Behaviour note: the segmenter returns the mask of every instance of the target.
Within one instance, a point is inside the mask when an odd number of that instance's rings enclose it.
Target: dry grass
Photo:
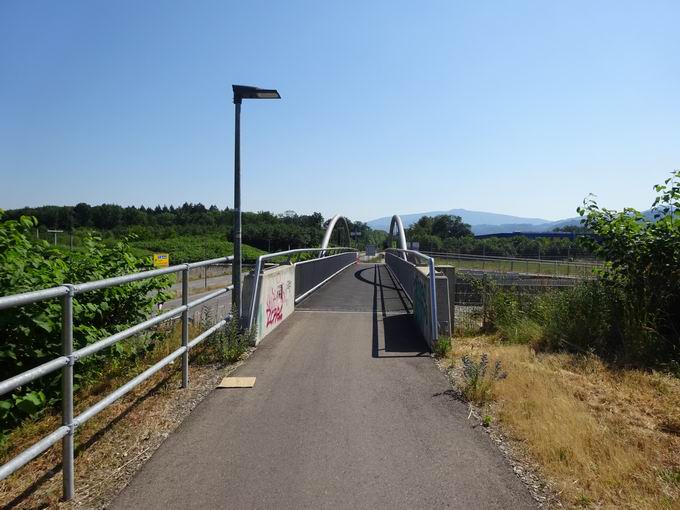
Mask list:
[[[484,352],[489,353],[492,364],[498,358],[509,375],[506,379],[495,382],[492,390],[493,400],[486,411],[494,415],[504,431],[523,452],[541,467],[542,474],[553,481],[567,507],[582,508],[680,509],[680,380],[658,373],[647,373],[636,370],[611,370],[596,358],[561,354],[537,354],[528,346],[499,344],[492,336],[456,339],[448,356],[453,364],[460,365],[460,358],[466,354],[478,358]]]
[[[192,362],[190,387],[185,390],[180,389],[179,363],[175,362],[152,377],[79,428],[76,435],[76,499],[70,503],[60,503],[61,491],[61,447],[59,443],[0,483],[0,508],[87,508],[102,507],[124,486],[137,469],[153,452],[190,411],[215,385],[224,372],[218,364],[203,365]],[[180,334],[177,326],[146,358],[133,366],[112,367],[101,377],[102,382],[75,395],[76,415],[178,347]],[[0,464],[5,462],[60,425],[60,414],[55,411],[34,422],[25,423],[10,435],[7,445],[0,454]],[[191,358],[200,358],[204,353],[199,345]]]

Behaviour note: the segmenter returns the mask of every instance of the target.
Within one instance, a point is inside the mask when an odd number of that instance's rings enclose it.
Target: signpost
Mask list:
[[[169,261],[170,261],[168,253],[153,253],[153,266],[157,268],[169,267]]]

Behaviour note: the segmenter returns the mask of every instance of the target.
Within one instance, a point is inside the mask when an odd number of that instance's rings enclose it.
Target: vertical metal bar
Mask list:
[[[182,305],[186,307],[188,302],[189,292],[189,282],[188,278],[189,274],[189,267],[187,263],[182,272]],[[189,312],[187,308],[185,308],[182,314],[182,346],[187,347],[189,340]],[[188,349],[182,354],[182,388],[187,388],[189,383],[189,354]]]
[[[240,127],[241,101],[235,99],[235,142],[234,165],[234,226],[233,231],[234,253],[234,257],[232,269],[232,281],[233,287],[232,302],[235,309],[236,316],[239,326],[242,317],[241,296],[241,211],[241,192],[240,159]]]
[[[430,274],[430,292],[432,321],[432,341],[433,343],[437,340],[438,336],[438,322],[437,305],[436,282],[436,276],[435,272],[434,259],[430,258],[429,257],[428,262]]]
[[[253,325],[254,318],[256,311],[256,305],[258,297],[259,287],[260,273],[262,269],[262,263],[263,257],[259,256],[256,262],[254,273],[254,280],[252,286],[252,295],[249,318],[248,319],[248,329],[252,329]]]
[[[71,357],[73,350],[73,302],[74,290],[72,286],[68,284],[69,293],[62,297],[62,354],[70,358],[69,362],[62,370],[62,425],[69,427],[69,432],[62,440],[63,500],[68,501],[74,497],[74,440],[73,409],[73,367],[74,361]]]

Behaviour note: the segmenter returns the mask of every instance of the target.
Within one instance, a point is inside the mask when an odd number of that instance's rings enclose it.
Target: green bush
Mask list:
[[[31,241],[31,233],[38,223],[34,218],[22,217],[18,220],[3,221],[0,210],[0,285],[3,295],[7,295],[47,288],[67,283],[74,284],[126,274],[149,268],[151,260],[142,260],[132,254],[128,240],[123,240],[109,246],[96,237],[86,237],[80,250],[68,253],[57,250],[45,241]],[[78,295],[73,301],[74,331],[74,348],[78,349],[149,318],[156,303],[167,300],[169,296],[164,292],[171,282],[167,275]],[[58,298],[0,311],[0,379],[4,380],[59,356],[61,352],[61,304]],[[60,399],[61,372],[57,371],[19,388],[12,394],[0,400],[0,435],[26,418],[36,416],[46,407],[56,404]],[[138,356],[139,352],[149,348],[148,342],[128,342],[115,344],[111,353],[101,352],[78,361],[74,378],[76,390],[96,379],[102,371],[102,367],[113,360]]]
[[[584,218],[585,227],[597,236],[587,241],[591,250],[606,261],[596,280],[584,282],[572,288],[535,295],[527,294],[520,288],[500,289],[486,281],[476,285],[484,295],[485,307],[484,327],[496,332],[507,342],[531,342],[552,349],[567,349],[579,352],[593,352],[611,360],[632,365],[661,367],[673,371],[680,361],[680,170],[663,184],[655,187],[659,194],[652,207],[653,219],[632,209],[617,212],[599,208],[593,200],[586,200],[579,212]]]
[[[657,196],[651,208],[652,218],[628,207],[620,212],[599,208],[592,198],[585,200],[583,207],[579,209],[585,227],[598,237],[589,241],[591,249],[607,263],[600,273],[601,281],[617,302],[614,308],[610,343],[626,362],[638,364],[669,365],[680,360],[680,170],[676,170],[663,184],[655,186]]]
[[[466,355],[462,357],[463,373],[462,392],[466,399],[479,404],[483,404],[491,398],[494,384],[498,381],[507,377],[507,373],[502,371],[501,363],[498,359],[494,364],[492,369],[489,365],[489,354],[483,353],[478,362]]]
[[[439,337],[436,342],[434,347],[434,351],[435,355],[440,356],[445,356],[451,348],[451,337]]]

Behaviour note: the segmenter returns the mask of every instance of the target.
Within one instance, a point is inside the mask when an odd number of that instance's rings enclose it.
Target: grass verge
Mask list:
[[[465,374],[462,358],[478,361],[487,353],[489,367],[499,361],[508,376],[485,381],[489,388],[477,402],[486,423],[497,423],[518,449],[540,467],[541,474],[552,482],[567,508],[679,509],[680,502],[680,379],[659,373],[609,368],[593,355],[538,354],[526,345],[501,344],[492,335],[456,339],[444,360],[452,366],[454,382],[462,393],[470,393],[470,382]]]

